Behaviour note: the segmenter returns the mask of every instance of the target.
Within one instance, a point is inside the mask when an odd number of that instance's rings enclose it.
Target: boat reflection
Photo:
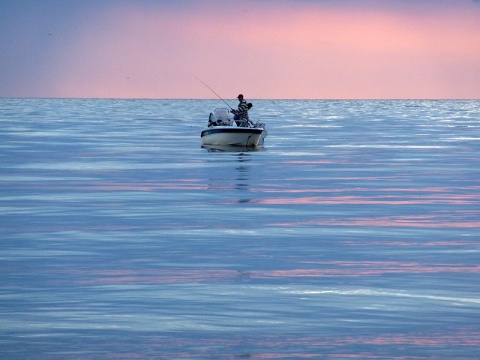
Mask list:
[[[228,200],[223,200],[223,203],[249,203],[252,199],[252,194],[249,189],[252,183],[251,177],[252,163],[252,154],[249,152],[261,151],[264,149],[256,147],[234,146],[203,145],[201,146],[209,152],[224,153],[228,159],[226,163],[228,171],[210,171],[209,178],[208,190],[214,190],[219,195],[226,192],[228,193]],[[209,157],[209,161],[215,162],[220,161],[218,157]],[[226,160],[222,154],[221,159]]]
[[[205,149],[209,152],[248,152],[263,151],[266,150],[262,147],[257,147],[235,146],[231,146],[209,145],[202,145],[201,147]]]

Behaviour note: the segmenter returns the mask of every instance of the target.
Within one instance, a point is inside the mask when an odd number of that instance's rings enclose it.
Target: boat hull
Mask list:
[[[216,126],[205,129],[201,133],[202,145],[234,146],[255,147],[263,143],[262,135],[264,131],[264,128],[249,128],[226,126]]]

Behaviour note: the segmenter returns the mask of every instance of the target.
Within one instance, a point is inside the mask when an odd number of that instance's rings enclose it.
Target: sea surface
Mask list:
[[[200,133],[214,108],[226,106],[217,100],[15,99],[0,99],[0,359],[480,359],[480,101],[334,101],[254,100],[250,118],[267,123],[268,136],[263,149],[202,149]]]

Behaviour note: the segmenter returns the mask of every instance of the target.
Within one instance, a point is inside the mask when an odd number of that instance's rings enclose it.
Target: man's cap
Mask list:
[[[237,99],[241,97],[243,98],[243,94],[239,94],[237,97]]]

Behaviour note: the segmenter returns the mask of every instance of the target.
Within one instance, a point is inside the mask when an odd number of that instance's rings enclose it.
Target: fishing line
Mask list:
[[[195,75],[195,78],[208,88],[210,90],[221,100],[232,110],[234,109],[223,99],[211,88],[204,82],[197,77]]]

